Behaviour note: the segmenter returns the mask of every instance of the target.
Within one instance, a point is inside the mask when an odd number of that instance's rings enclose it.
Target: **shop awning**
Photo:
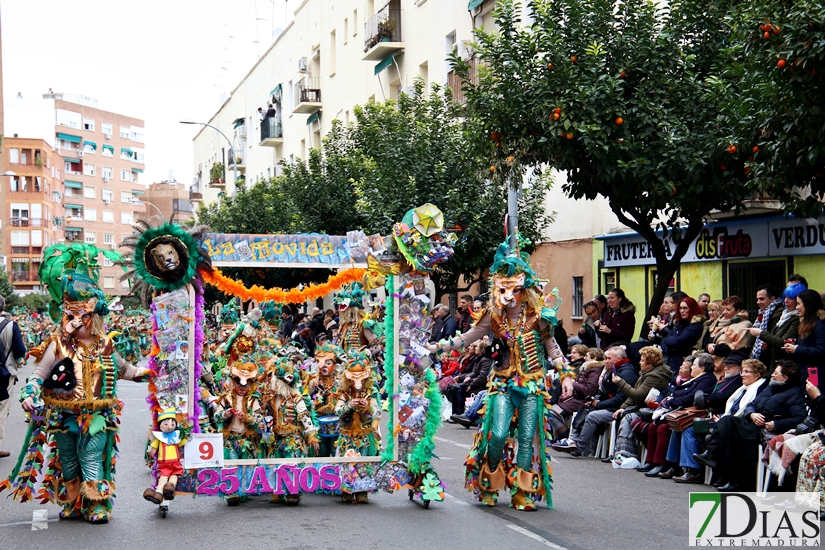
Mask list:
[[[80,162],[80,160],[76,158],[69,158],[63,157],[65,161],[74,164],[79,164]]]
[[[144,194],[144,191],[140,190],[132,190],[132,194],[136,195],[140,195]]]
[[[82,209],[82,207],[81,205],[71,204],[64,204],[65,208],[70,209]]]
[[[320,110],[311,114],[307,119],[307,125],[309,125],[319,119],[321,112]]]
[[[78,227],[68,227],[68,225],[65,229],[66,231],[77,232],[83,231],[83,229]]]
[[[90,145],[93,149],[97,150],[97,146],[95,142],[89,141],[84,141],[83,143],[84,147],[88,145]]]
[[[470,0],[469,3],[468,7],[468,11],[472,10],[482,4],[484,0]]]
[[[69,135],[71,134],[58,133],[57,136],[58,138],[69,142],[76,143],[80,143],[81,141],[81,137],[79,136]]]
[[[125,152],[129,154],[129,156],[132,156],[134,154],[133,151],[127,148],[121,148],[121,153],[123,153]]]
[[[81,182],[71,181],[67,181],[69,180],[65,181],[65,186],[69,188],[80,189],[84,186],[82,184]]]
[[[278,84],[270,93],[270,94],[275,102],[281,102],[282,100],[282,84]]]
[[[134,172],[139,173],[143,173],[143,170],[141,169],[135,168],[131,168],[131,171]]]
[[[233,129],[235,129],[245,124],[245,119],[243,118],[237,118],[233,123]]]
[[[374,74],[377,75],[382,71],[391,65],[395,54],[392,54],[386,58],[375,66],[375,70]]]

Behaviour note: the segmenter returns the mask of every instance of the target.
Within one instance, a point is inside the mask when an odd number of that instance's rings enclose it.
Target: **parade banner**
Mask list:
[[[214,266],[253,267],[312,267],[365,266],[367,255],[385,251],[384,239],[378,235],[367,237],[362,231],[353,231],[344,236],[337,236],[313,233],[290,235],[265,235],[205,233],[201,241]]]

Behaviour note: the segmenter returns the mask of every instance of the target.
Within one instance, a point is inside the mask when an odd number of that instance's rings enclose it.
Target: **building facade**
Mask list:
[[[3,226],[0,235],[4,267],[18,294],[24,294],[41,291],[38,273],[43,250],[46,246],[64,239],[64,210],[62,204],[64,190],[62,157],[43,139],[8,137],[4,141],[3,158],[10,176],[4,177],[0,192],[0,202],[3,206],[0,222]]]
[[[144,122],[139,119],[98,109],[94,100],[80,96],[70,96],[62,94],[45,94],[42,99],[53,101],[55,148],[63,160],[65,195],[65,240],[70,241],[81,241],[103,248],[116,249],[126,236],[130,235],[137,215],[145,212],[146,206],[140,202],[147,187],[140,182],[145,164],[144,141]],[[123,271],[108,260],[103,260],[100,279],[101,288],[108,294],[129,294],[129,286],[119,281]]]
[[[146,220],[152,217],[160,217],[165,221],[172,221],[182,224],[193,218],[194,214],[192,204],[189,200],[189,186],[175,181],[166,181],[158,183],[152,183],[147,190],[142,202],[146,204],[146,211],[138,215],[138,219]]]

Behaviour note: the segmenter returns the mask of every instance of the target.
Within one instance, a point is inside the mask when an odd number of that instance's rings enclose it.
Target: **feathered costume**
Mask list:
[[[20,398],[34,406],[24,447],[10,476],[0,486],[0,490],[10,489],[14,498],[23,502],[34,498],[63,505],[60,519],[84,518],[91,523],[106,523],[110,517],[115,488],[114,480],[118,435],[118,417],[122,406],[117,397],[117,379],[141,380],[147,374],[115,354],[112,340],[104,333],[103,316],[109,312],[104,294],[96,287],[100,269],[95,259],[101,252],[109,259],[119,260],[119,255],[84,244],[69,245],[57,244],[46,248],[39,273],[41,281],[47,286],[51,299],[49,311],[55,321],[60,320],[60,332],[52,335],[29,353],[37,359],[34,372],[21,392]],[[41,471],[43,475],[40,490],[33,495]]]
[[[556,312],[560,304],[556,290],[552,295],[556,298],[554,307],[548,307],[542,300],[528,255],[519,253],[520,246],[513,251],[506,242],[499,245],[491,271],[493,291],[488,308],[481,312],[472,328],[460,338],[462,343],[470,343],[491,332],[507,346],[491,370],[485,406],[486,412],[466,462],[466,487],[477,494],[484,505],[493,506],[497,499],[498,491],[506,486],[511,489],[511,506],[520,510],[536,510],[536,501],[546,498],[548,507],[552,507],[551,489],[552,471],[549,452],[553,434],[549,423],[550,397],[546,381],[546,362],[551,363],[564,379],[575,375],[552,336],[557,321]],[[453,344],[442,342],[441,349],[451,349]],[[517,456],[511,442],[515,438],[518,446]]]

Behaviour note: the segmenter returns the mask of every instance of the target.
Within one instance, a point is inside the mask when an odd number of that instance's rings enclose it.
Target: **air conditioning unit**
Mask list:
[[[84,151],[78,151],[77,154],[78,157],[83,157],[84,155]]]
[[[238,136],[242,137],[246,137],[247,135],[247,129],[245,125],[245,124],[238,127]]]
[[[301,57],[298,61],[298,71],[302,73],[307,73],[309,72],[308,65],[308,61],[306,57]]]
[[[467,40],[462,40],[458,46],[458,54],[462,60],[467,61],[472,57],[473,53],[471,46],[471,41]]]
[[[112,138],[112,134],[104,133],[104,137],[107,139],[111,139]]]
[[[103,201],[105,205],[109,205],[111,201],[108,199],[103,199]]]

